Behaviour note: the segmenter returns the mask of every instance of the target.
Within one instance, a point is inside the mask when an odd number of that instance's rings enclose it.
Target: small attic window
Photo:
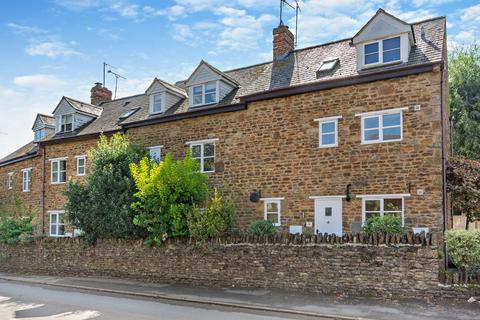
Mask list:
[[[324,72],[333,70],[336,66],[339,60],[338,58],[331,58],[333,59],[328,59],[323,61],[318,70],[318,72]]]
[[[124,120],[132,115],[137,111],[139,110],[139,107],[134,107],[136,108],[132,108],[128,111],[120,116],[119,119],[120,121]]]

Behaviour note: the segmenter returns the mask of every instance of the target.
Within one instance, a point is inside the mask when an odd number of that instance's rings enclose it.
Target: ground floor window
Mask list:
[[[379,195],[377,196],[358,196],[362,198],[362,225],[371,217],[376,216],[392,215],[396,216],[401,217],[403,225],[404,223],[404,199],[406,195]]]
[[[281,202],[284,198],[263,198],[265,199],[261,199],[264,203],[264,220],[270,221],[275,226],[280,226],[281,224]]]
[[[62,211],[57,211],[55,212],[50,212],[50,236],[55,237],[61,237],[65,236],[64,223],[64,212]]]
[[[151,160],[155,161],[158,165],[159,164],[161,160],[161,152],[162,146],[153,146],[155,147],[150,147],[148,148],[149,152],[149,157],[150,155]]]

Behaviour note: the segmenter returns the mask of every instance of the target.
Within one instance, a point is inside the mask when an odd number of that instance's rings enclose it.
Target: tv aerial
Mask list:
[[[301,10],[299,5],[298,0],[294,0],[295,4],[290,3],[286,0],[280,0],[280,25],[284,25],[283,20],[283,11],[285,6],[287,6],[294,10],[295,10],[295,47],[297,47],[298,43],[298,15]]]
[[[108,73],[114,75],[115,79],[115,84],[114,99],[116,98],[118,85],[118,80],[119,78],[127,80],[126,79],[126,78],[117,73],[111,70],[114,69],[118,69],[115,67],[105,62],[103,62],[103,86],[105,89],[105,83],[106,73]],[[107,67],[113,68],[106,71]]]

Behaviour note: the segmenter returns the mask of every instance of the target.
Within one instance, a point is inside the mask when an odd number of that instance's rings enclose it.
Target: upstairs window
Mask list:
[[[149,150],[150,159],[154,161],[158,164],[160,163],[161,159],[161,150],[162,146],[156,146],[148,148]]]
[[[39,141],[43,139],[44,138],[46,134],[46,130],[44,129],[40,129],[36,131],[35,131],[34,135],[35,135],[34,139],[35,141]]]
[[[61,132],[69,132],[73,130],[73,115],[69,114],[71,115],[62,115],[61,118]]]
[[[198,106],[203,105],[212,104],[217,102],[217,83],[218,82],[214,81],[212,82],[208,82],[204,84],[196,86],[194,86],[192,90],[193,94],[193,103],[192,101],[193,106]]]
[[[9,190],[13,189],[13,172],[9,173],[8,172],[7,179],[7,186]]]
[[[386,110],[361,114],[357,114],[357,116],[361,116],[362,138],[362,144],[366,144],[386,142],[401,141],[403,138],[403,110],[406,108],[401,108],[397,109]]]
[[[65,159],[53,159],[55,160],[51,160],[51,182],[52,184],[56,184],[65,183],[67,179],[66,169],[67,165],[67,160]]]
[[[210,140],[201,141],[193,142],[186,143],[190,145],[191,153],[192,158],[197,160],[199,164],[201,172],[206,173],[211,173],[215,172],[215,141],[218,139],[214,139]]]
[[[387,39],[370,43],[364,45],[364,64],[365,66],[381,64],[400,61],[401,59],[401,44],[400,37],[396,37]]]
[[[333,117],[314,119],[319,122],[319,147],[321,148],[334,147],[338,146],[338,119],[342,119],[342,116],[337,116]]]
[[[22,182],[22,191],[24,192],[28,192],[30,191],[31,179],[31,169],[26,169],[22,170],[23,181]]]
[[[161,113],[162,111],[162,94],[156,94],[154,95],[153,96],[152,109],[152,113]]]
[[[77,176],[84,176],[86,173],[86,156],[82,155],[84,156],[78,156],[76,157],[77,161]]]

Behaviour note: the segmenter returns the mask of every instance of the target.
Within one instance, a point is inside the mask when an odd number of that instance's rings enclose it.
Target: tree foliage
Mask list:
[[[467,223],[466,228],[468,229],[469,223],[480,219],[480,161],[470,160],[462,158],[451,158],[447,164],[447,189],[452,196],[454,209],[465,215],[467,219]]]
[[[91,172],[85,184],[70,181],[66,193],[68,200],[66,207],[68,220],[77,228],[81,229],[89,242],[93,242],[98,238],[133,238],[145,236],[144,230],[133,224],[134,212],[130,204],[135,201],[135,185],[129,169],[130,163],[137,163],[146,155],[143,146],[130,142],[126,135],[116,134],[109,139],[103,134],[96,148],[89,151],[88,158],[91,162]]]
[[[188,225],[190,236],[197,240],[203,241],[220,235],[228,231],[232,226],[235,211],[233,201],[231,197],[225,197],[215,188],[212,198],[208,199],[203,210],[195,207],[189,215],[188,213]]]
[[[468,47],[461,47],[454,50],[449,57],[449,75],[450,95],[451,113],[453,125],[453,140],[454,154],[466,157],[466,158],[480,160],[480,45],[475,43]]]
[[[147,158],[142,159],[139,164],[132,163],[130,167],[138,192],[134,193],[138,200],[132,205],[136,213],[134,224],[147,229],[149,236],[148,244],[161,244],[169,237],[188,236],[187,215],[191,213],[194,207],[204,202],[207,194],[207,183],[205,174],[199,172],[198,162],[187,155],[183,160],[174,160],[171,154],[167,154],[164,160],[158,164]]]
[[[445,240],[448,250],[449,255],[457,267],[469,274],[475,274],[480,272],[480,231],[453,230],[449,230],[445,236]]]
[[[268,236],[273,235],[278,232],[278,229],[273,225],[271,221],[265,220],[257,220],[259,221],[254,221],[249,227],[247,232],[251,235],[256,236]]]
[[[34,227],[31,222],[32,218],[28,216],[18,218],[13,218],[11,217],[0,220],[0,243],[14,244],[19,243],[24,243],[29,242],[33,239]]]

